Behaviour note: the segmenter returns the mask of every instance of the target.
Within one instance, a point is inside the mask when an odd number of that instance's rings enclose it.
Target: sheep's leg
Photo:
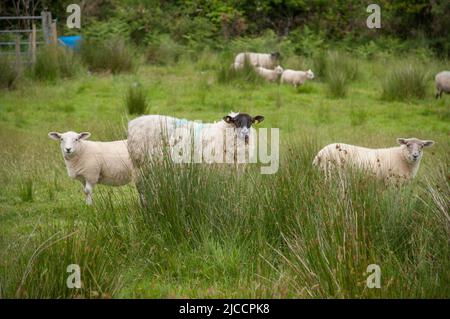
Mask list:
[[[442,94],[442,90],[437,89],[436,96],[435,95],[436,99],[441,98]]]
[[[93,190],[94,186],[93,184],[87,181],[86,181],[84,189],[84,192],[86,196],[86,204],[88,205],[92,205],[93,202],[92,197]]]
[[[139,194],[139,198],[141,206],[145,208],[149,207],[148,206],[147,200],[144,193],[144,187],[143,178],[141,177],[137,177],[135,182],[136,188]]]

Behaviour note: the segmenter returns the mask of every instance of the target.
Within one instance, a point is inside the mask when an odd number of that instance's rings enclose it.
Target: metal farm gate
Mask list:
[[[43,11],[40,16],[0,16],[0,59],[10,59],[15,62],[16,68],[20,69],[23,63],[34,64],[36,60],[36,51],[37,45],[46,45],[52,43],[57,43],[56,20],[52,19],[51,11]],[[24,25],[29,27],[23,28]]]

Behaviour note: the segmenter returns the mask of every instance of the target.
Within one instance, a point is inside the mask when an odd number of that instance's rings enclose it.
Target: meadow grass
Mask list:
[[[124,39],[118,38],[114,38],[112,39],[107,39],[100,42],[87,40],[82,43],[80,47],[80,52],[82,60],[88,67],[91,71],[102,72],[110,72],[114,74],[125,72],[133,72],[136,66],[135,57],[135,53],[132,48]]]
[[[148,109],[147,97],[145,90],[140,83],[134,81],[129,87],[127,93],[125,97],[125,104],[129,114],[144,114]]]
[[[136,74],[117,74],[81,75],[57,83],[35,82],[25,89],[19,86],[16,91],[0,91],[0,143],[2,164],[0,171],[0,298],[9,298],[209,297],[338,298],[446,298],[450,296],[448,271],[450,264],[448,201],[450,191],[448,179],[449,157],[449,99],[434,100],[432,81],[427,84],[427,95],[414,103],[381,99],[381,82],[377,80],[384,61],[358,61],[360,75],[350,82],[347,95],[339,100],[329,96],[327,84],[312,80],[302,89],[262,82],[249,83],[242,79],[219,81],[220,65],[229,68],[230,63],[217,55],[209,64],[182,59],[175,65],[141,66]],[[280,170],[274,175],[261,175],[257,164],[238,171],[232,167],[191,164],[180,166],[167,161],[150,168],[144,186],[149,206],[141,207],[133,184],[118,189],[98,185],[94,194],[94,207],[85,206],[80,182],[68,179],[58,144],[47,137],[49,131],[91,131],[93,140],[114,140],[126,137],[126,123],[134,115],[126,115],[122,99],[137,76],[152,93],[152,113],[211,122],[219,120],[231,110],[266,116],[259,126],[281,128]],[[412,137],[436,140],[436,145],[425,151],[418,177],[411,183],[401,187],[387,186],[357,172],[335,177],[328,182],[311,165],[314,155],[326,144],[337,141],[373,147],[394,146],[396,137]],[[367,289],[365,272],[368,264],[378,264],[382,270],[381,289]],[[66,285],[69,264],[81,265],[82,289],[68,289]]]

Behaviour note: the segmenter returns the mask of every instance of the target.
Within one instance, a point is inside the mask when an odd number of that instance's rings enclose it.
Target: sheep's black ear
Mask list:
[[[224,117],[223,120],[227,123],[234,123],[234,119],[230,116],[228,115]]]
[[[53,139],[54,140],[60,140],[61,136],[61,134],[57,132],[49,132],[48,134],[49,138]]]
[[[90,132],[83,132],[79,134],[78,137],[81,140],[85,140],[89,138],[91,134]]]
[[[435,142],[431,140],[428,140],[424,141],[423,145],[424,147],[428,147],[432,146]]]
[[[397,138],[397,143],[401,145],[407,144],[407,142],[405,138]]]
[[[256,116],[252,119],[252,123],[257,124],[263,121],[264,120],[264,116],[258,115]]]

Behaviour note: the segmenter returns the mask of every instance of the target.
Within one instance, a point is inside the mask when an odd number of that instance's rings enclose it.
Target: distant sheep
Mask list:
[[[260,53],[244,52],[236,55],[234,65],[244,65],[246,60],[253,66],[256,67],[260,66],[269,69],[273,69],[277,65],[281,55],[277,52],[267,54],[265,53]]]
[[[60,141],[60,146],[66,166],[69,177],[79,180],[83,184],[86,197],[86,204],[92,205],[92,195],[94,187],[98,183],[113,186],[121,186],[130,182],[132,175],[132,165],[128,155],[127,146],[127,141],[123,140],[110,142],[96,142],[87,140],[91,134],[88,132],[78,133],[71,131],[65,133],[51,132],[47,135],[52,139]]]
[[[436,88],[436,98],[441,98],[443,92],[448,93],[450,93],[450,71],[443,71],[439,73],[438,73],[435,78]]]
[[[385,179],[386,181],[390,180],[405,181],[414,178],[418,171],[422,155],[422,148],[431,146],[435,143],[430,140],[422,140],[414,138],[404,139],[406,138],[398,138],[397,142],[401,145],[397,147],[378,149],[374,149],[339,143],[329,144],[319,151],[314,160],[313,165],[322,169],[328,173],[330,169],[340,168],[342,169],[351,166],[362,169],[374,174],[378,177]]]
[[[278,80],[279,76],[283,73],[283,69],[281,66],[277,66],[274,70],[263,68],[265,67],[258,67],[255,69],[258,74],[262,77],[268,81],[274,82]]]
[[[281,76],[281,80],[280,80],[282,84],[286,83],[294,85],[296,88],[300,85],[303,85],[306,80],[309,80],[314,79],[314,73],[313,73],[310,68],[308,71],[299,71],[287,69],[288,70],[284,70]]]

